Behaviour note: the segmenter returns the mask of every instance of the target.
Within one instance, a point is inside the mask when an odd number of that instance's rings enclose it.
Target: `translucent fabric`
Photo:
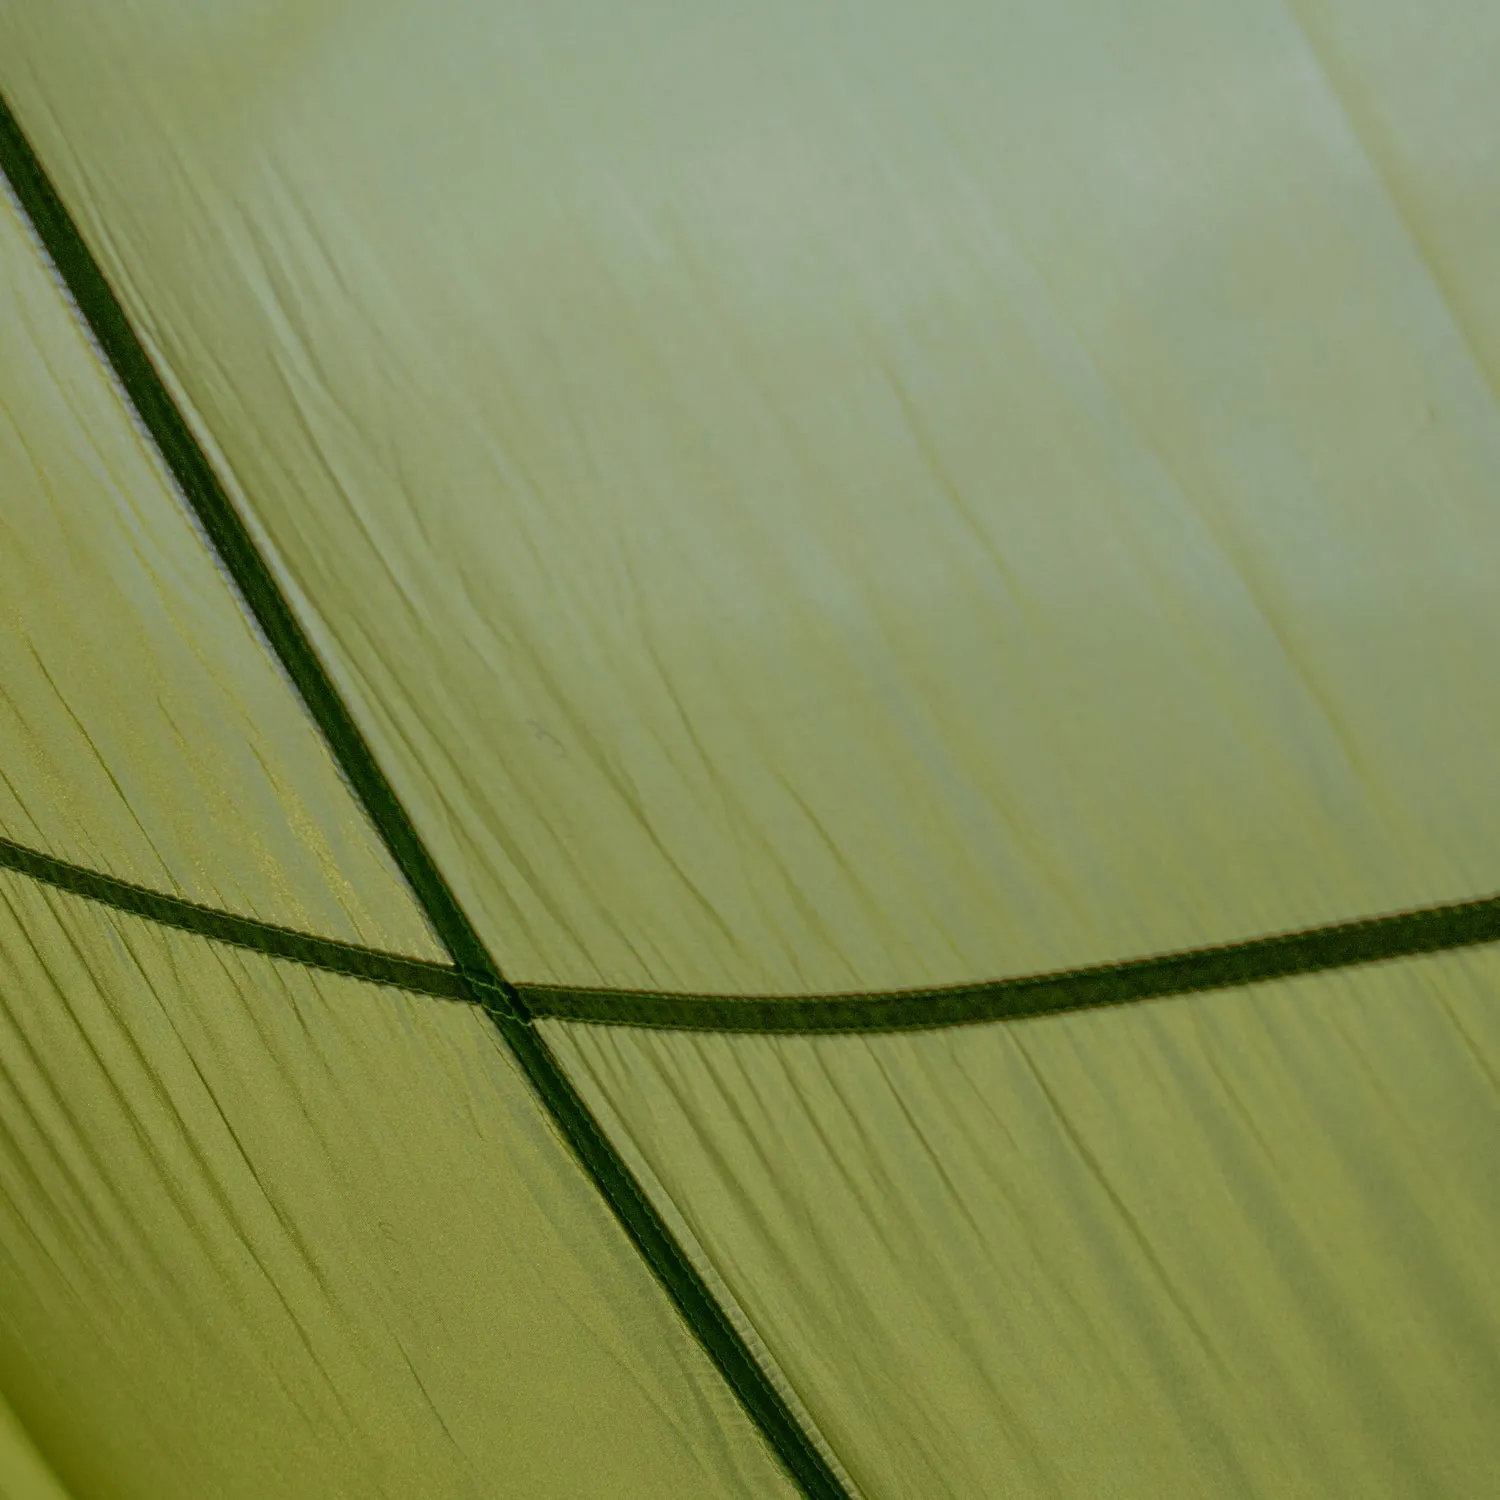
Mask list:
[[[0,1496],[7,1500],[70,1500],[14,1412],[0,1394]]]
[[[869,1500],[950,1496],[1084,1497],[1238,1496],[1248,1500],[1440,1500],[1487,1493],[1500,1458],[1500,1054],[1500,952],[1492,948],[1221,993],[1026,1022],[887,1036],[727,1037],[549,1023],[546,1031],[592,1106],[774,1356]]]
[[[788,1482],[588,1181],[566,1153],[481,1013],[217,946],[0,874],[0,1389],[77,1500],[475,1497],[791,1497]]]
[[[0,84],[271,545],[280,571],[437,859],[513,978],[724,993],[875,989],[962,981],[1199,944],[1472,895],[1500,882],[1491,746],[1500,732],[1500,604],[1489,561],[1500,553],[1500,423],[1488,381],[1497,346],[1493,164],[1500,128],[1483,83],[1500,67],[1500,9],[1466,0],[1284,5],[1279,0],[849,3],[434,4],[57,0],[0,14]]]
[[[0,776],[0,835],[126,881],[315,933],[434,958],[440,955],[414,903],[339,777],[330,756],[192,524],[8,195],[0,192]]]
[[[761,1438],[823,1455],[806,1492],[890,1500],[966,1496],[1422,1500],[1486,1494],[1500,1465],[1500,945],[1039,1019],[893,1034],[751,1035],[539,1022],[588,1107],[573,1098],[498,976],[649,1008],[666,994],[858,997],[1026,975],[1465,900],[1468,913],[1401,919],[1454,945],[1494,937],[1500,879],[1500,590],[1499,7],[1476,0],[757,0],[360,0],[0,0],[0,155],[14,172],[16,114],[353,719],[332,737],[347,774],[416,826],[402,856],[464,969],[380,968],[493,1003],[513,1054],[479,1011],[222,946],[0,873],[0,1482],[35,1500],[261,1500],[271,1497],[791,1498],[795,1486]],[[0,217],[0,866],[24,845],[143,886],[311,932],[436,959],[443,955],[9,201]],[[706,1298],[608,1155],[598,1120],[719,1302]],[[1360,928],[1275,949],[1362,962]],[[646,1266],[650,1256],[692,1314],[701,1345]]]

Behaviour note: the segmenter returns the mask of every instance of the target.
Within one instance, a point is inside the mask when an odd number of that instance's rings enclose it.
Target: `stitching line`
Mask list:
[[[932,989],[787,997],[737,997],[531,985],[522,986],[534,1015],[559,1020],[662,1029],[751,1033],[871,1033],[948,1027],[1027,1018],[1229,988],[1500,942],[1500,895],[1198,948],[1066,970]]]
[[[72,894],[149,921],[268,956],[377,984],[452,1000],[470,999],[463,976],[451,966],[315,935],[171,896],[82,867],[0,837],[0,867]]]
[[[905,1030],[928,1030],[1036,1017],[1222,989],[1500,942],[1500,895],[1100,965],[931,989],[793,996],[722,996],[525,984],[500,988],[481,975],[466,975],[456,967],[323,937],[213,908],[117,879],[0,837],[0,867],[137,917],[286,961],[437,998],[467,1002],[519,1024],[525,1020],[508,995],[513,987],[532,1018],[660,1030],[758,1034],[874,1034]]]

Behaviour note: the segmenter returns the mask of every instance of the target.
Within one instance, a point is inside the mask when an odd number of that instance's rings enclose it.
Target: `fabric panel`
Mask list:
[[[276,670],[140,434],[10,198],[0,192],[0,610],[0,834],[118,878],[312,932],[436,958],[439,950],[290,688]]]
[[[0,1394],[0,1500],[70,1500],[15,1413]]]
[[[1373,10],[1366,0],[1289,0],[1289,9],[1303,29],[1310,56],[1355,131],[1372,170],[1378,176],[1442,298],[1449,317],[1492,391],[1500,391],[1500,288],[1479,248],[1500,244],[1500,196],[1490,189],[1499,152],[1493,85],[1500,16],[1478,0],[1438,0],[1432,4],[1384,4]]]
[[[733,994],[924,987],[1114,959],[1476,896],[1496,885],[1500,819],[1488,749],[1500,724],[1500,610],[1485,561],[1500,549],[1500,426],[1485,376],[1494,330],[1448,289],[1490,282],[1497,224],[1483,211],[1496,121],[1474,90],[1410,85],[1387,43],[1422,25],[1429,77],[1487,78],[1500,58],[1500,12],[1475,0],[1388,0],[1358,7],[1363,42],[1339,62],[1274,0],[991,5],[555,4],[539,12],[481,4],[53,0],[0,15],[0,83],[279,556],[283,575],[426,841],[514,979]],[[1442,166],[1426,194],[1395,193],[1350,88],[1423,113],[1401,140],[1408,180]]]
[[[1490,949],[1073,1016],[886,1037],[719,1037],[548,1022],[544,1028],[592,1107],[731,1293],[870,1500],[968,1495],[1156,1497],[1202,1495],[1288,1500],[1349,1496],[1411,1500],[1487,1493],[1500,1461],[1500,1282],[1500,952]]]
[[[484,1016],[471,1007],[419,998],[218,946],[4,875],[0,886],[0,1384],[78,1494],[154,1500],[216,1496],[618,1496],[791,1497],[792,1488],[538,1109]]]

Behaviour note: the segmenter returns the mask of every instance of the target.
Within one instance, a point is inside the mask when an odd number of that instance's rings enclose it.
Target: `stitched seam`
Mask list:
[[[143,920],[279,960],[375,984],[448,999],[467,999],[462,975],[454,967],[266,922],[159,892],[62,860],[0,836],[0,868]]]
[[[934,989],[805,996],[672,995],[661,992],[593,990],[561,986],[521,986],[537,1018],[657,1029],[782,1034],[927,1030],[1055,1014],[1231,988],[1500,942],[1500,897],[1493,897],[1098,965]]]
[[[791,996],[692,995],[640,990],[585,990],[565,986],[519,985],[513,987],[535,1018],[668,1031],[828,1035],[938,1029],[1072,1012],[1222,989],[1500,942],[1500,896],[1452,904],[1093,966],[934,989]],[[502,988],[455,967],[320,936],[189,901],[112,877],[0,837],[0,867],[136,917],[269,957],[409,992],[478,1004],[485,1009],[523,1019]],[[1363,938],[1372,950],[1361,955],[1289,952],[1331,942],[1344,947]],[[1065,987],[1096,988],[1113,977],[1135,986],[1119,996],[1067,993]],[[1182,972],[1187,966],[1246,958],[1238,974]],[[1165,971],[1157,984],[1144,983],[1153,970]],[[964,1004],[961,1015],[944,1007]]]

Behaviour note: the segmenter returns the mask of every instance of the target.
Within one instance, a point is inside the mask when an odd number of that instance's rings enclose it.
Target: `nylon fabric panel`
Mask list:
[[[1492,88],[1500,20],[1491,8],[1457,0],[1381,7],[1379,25],[1370,25],[1371,8],[1361,0],[1292,0],[1290,8],[1303,27],[1311,54],[1354,129],[1429,270],[1432,281],[1492,391],[1500,389],[1500,287],[1474,246],[1500,244],[1500,195],[1490,189],[1500,151]]]
[[[70,1500],[11,1408],[0,1394],[0,1500]]]
[[[869,1500],[981,1495],[1146,1500],[1189,1495],[1265,1500],[1438,1500],[1489,1493],[1500,1460],[1500,1046],[1500,953],[1492,949],[1074,1016],[897,1036],[729,1037],[546,1023],[548,1038],[615,1141],[733,1295]]]
[[[0,728],[0,833],[21,842],[124,880],[300,929],[426,957],[440,956],[422,918],[290,688],[276,670],[140,434],[10,198],[0,191]]]
[[[1487,201],[1498,118],[1468,93],[1429,91],[1402,170],[1441,164],[1441,191],[1395,198],[1348,90],[1408,80],[1377,48],[1432,12],[1424,0],[1366,4],[1337,89],[1294,13],[1269,0],[897,5],[565,1],[537,11],[468,1],[203,5],[57,0],[0,14],[0,81],[128,304],[271,542],[287,587],[445,874],[513,979],[735,994],[929,986],[1133,956],[1472,896],[1496,886],[1500,820],[1489,747],[1500,729],[1500,612],[1487,561],[1500,553],[1500,423],[1483,373],[1497,335],[1446,288],[1489,283],[1500,244]],[[1423,65],[1488,78],[1500,62],[1500,11],[1446,0]]]
[[[482,1013],[280,963],[108,912],[9,876],[0,878],[0,1378],[0,1385],[77,1494],[123,1500],[422,1497],[784,1497],[795,1492],[543,1116]]]

